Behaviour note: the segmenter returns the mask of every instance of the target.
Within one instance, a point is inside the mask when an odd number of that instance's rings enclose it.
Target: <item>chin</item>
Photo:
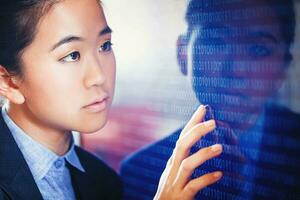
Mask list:
[[[88,134],[94,133],[98,131],[103,128],[106,124],[107,123],[107,119],[106,118],[102,120],[92,121],[93,120],[84,123],[83,121],[80,125],[81,126],[77,128],[76,131],[81,133]]]

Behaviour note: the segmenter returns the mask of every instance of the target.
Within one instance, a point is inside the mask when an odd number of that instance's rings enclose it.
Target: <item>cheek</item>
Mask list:
[[[113,51],[110,56],[105,59],[104,60],[103,74],[104,72],[106,79],[106,90],[110,90],[109,91],[112,97],[113,95],[115,86],[116,72],[116,64],[115,57],[113,53]]]
[[[79,76],[75,71],[70,68],[58,66],[52,63],[48,65],[36,65],[39,67],[31,66],[31,72],[27,73],[23,86],[24,95],[27,100],[27,103],[34,107],[45,107],[45,105],[54,109],[58,109],[63,106],[66,109],[71,106],[70,102],[66,101],[68,99],[72,99],[73,104],[76,103],[76,98],[75,94],[80,91],[79,84]]]
[[[262,79],[265,80],[265,84],[261,87],[264,89],[264,93],[267,95],[272,95],[276,93],[284,80],[286,76],[286,73],[287,63],[285,62],[283,54],[275,56],[265,61],[265,63],[272,63],[271,67],[270,68],[265,70],[262,76]]]

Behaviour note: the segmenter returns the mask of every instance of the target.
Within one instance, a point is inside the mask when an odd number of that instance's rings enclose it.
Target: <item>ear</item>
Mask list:
[[[177,58],[178,64],[182,73],[182,74],[187,75],[187,47],[188,43],[187,38],[185,35],[180,35],[177,40]]]
[[[7,71],[1,64],[0,67],[0,95],[6,98],[11,102],[17,104],[23,104],[25,101],[25,99],[23,95],[20,91],[16,83],[15,77],[11,76]]]

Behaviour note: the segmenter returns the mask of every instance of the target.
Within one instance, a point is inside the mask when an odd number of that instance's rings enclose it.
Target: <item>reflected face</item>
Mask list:
[[[93,132],[99,129],[105,124],[109,108],[113,97],[115,77],[115,60],[113,52],[111,48],[111,31],[107,24],[103,11],[97,0],[65,0],[57,3],[42,18],[37,28],[37,33],[31,45],[26,48],[22,57],[23,80],[20,85],[20,90],[25,97],[25,103],[21,105],[22,109],[28,117],[32,119],[33,123],[45,126],[50,129],[65,130],[75,130],[81,132]]]
[[[250,126],[255,122],[265,103],[268,99],[275,94],[284,79],[287,62],[285,59],[288,49],[282,34],[280,26],[280,21],[274,12],[264,19],[267,23],[261,23],[263,19],[240,20],[228,22],[225,21],[221,22],[196,25],[192,31],[187,52],[188,57],[188,70],[192,83],[192,85],[197,97],[201,103],[210,105],[215,109],[217,118],[237,126],[245,128]],[[228,113],[231,117],[226,117]]]

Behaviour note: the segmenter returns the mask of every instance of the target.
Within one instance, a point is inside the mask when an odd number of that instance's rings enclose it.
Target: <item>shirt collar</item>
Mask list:
[[[80,171],[85,172],[85,171],[80,162],[75,150],[75,146],[74,141],[72,136],[70,147],[67,153],[63,156],[59,156],[52,151],[47,148],[33,139],[28,135],[19,127],[13,121],[9,116],[6,110],[6,104],[2,108],[2,115],[15,140],[25,159],[34,177],[38,179],[42,179],[47,173],[56,160],[61,158],[66,159],[69,163]]]
[[[77,155],[75,150],[75,146],[73,136],[72,139],[71,146],[67,153],[63,156],[72,166],[78,169],[83,172],[85,172],[85,171]]]

